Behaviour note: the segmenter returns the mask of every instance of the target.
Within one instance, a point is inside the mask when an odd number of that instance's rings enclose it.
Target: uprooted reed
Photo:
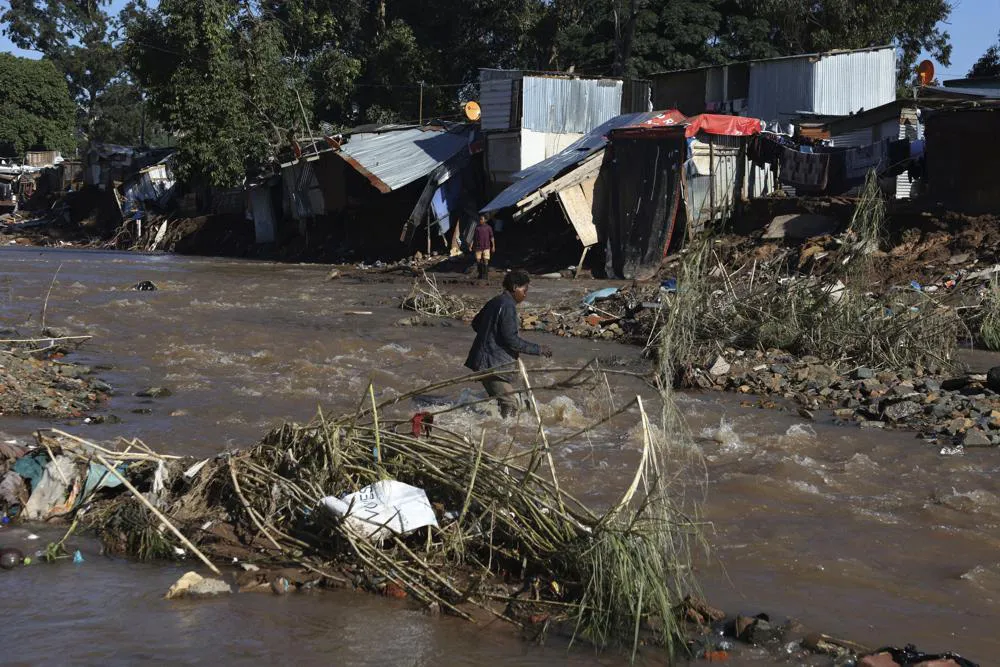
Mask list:
[[[198,472],[179,475],[192,461],[162,462],[144,468],[175,468],[159,499],[166,515],[196,538],[197,548],[211,559],[231,559],[231,545],[217,539],[222,532],[235,535],[255,561],[299,565],[334,582],[370,587],[392,581],[414,599],[468,619],[475,608],[517,624],[540,612],[578,637],[599,646],[638,646],[639,639],[677,650],[680,631],[673,609],[694,587],[688,546],[698,535],[697,513],[671,485],[689,473],[685,456],[676,457],[670,432],[652,427],[639,397],[601,417],[594,425],[553,441],[538,414],[533,441],[490,446],[482,433],[459,433],[436,423],[428,433],[392,412],[412,396],[476,378],[469,375],[379,403],[369,402],[369,391],[357,411],[334,418],[321,412],[307,425],[287,424],[269,433],[255,448],[210,459]],[[608,421],[638,413],[642,444],[640,461],[630,485],[606,512],[596,512],[561,487],[552,450]],[[437,512],[439,525],[373,542],[322,510],[322,497],[346,494],[386,478],[424,488]],[[117,536],[129,550],[142,555],[166,555],[164,546],[178,547],[176,540],[131,501],[105,504],[90,520],[100,532]],[[535,407],[535,391],[608,381],[593,368],[577,370],[546,385],[523,390]],[[92,446],[76,438],[58,437],[48,443],[89,462]],[[129,461],[130,454],[115,452],[114,461]],[[212,534],[214,523],[228,527]],[[519,367],[527,385],[528,371]],[[137,461],[151,460],[145,452]]]
[[[421,271],[421,278],[415,279],[408,296],[403,300],[402,307],[426,315],[438,317],[461,317],[466,311],[468,307],[462,299],[454,295],[442,292],[433,276]]]
[[[994,275],[984,293],[980,304],[981,316],[979,327],[979,338],[986,347],[991,350],[1000,350],[1000,278]]]
[[[729,268],[710,250],[709,239],[692,241],[680,268],[676,294],[665,300],[657,351],[662,376],[679,373],[688,365],[710,364],[715,355],[728,347],[740,349],[782,349],[801,356],[812,355],[829,362],[877,367],[949,366],[964,325],[950,302],[960,297],[949,294],[942,299],[912,288],[883,290],[871,282],[872,255],[884,235],[884,202],[875,181],[869,177],[852,223],[849,238],[854,238],[844,264],[821,279],[794,271],[783,255],[736,269]]]

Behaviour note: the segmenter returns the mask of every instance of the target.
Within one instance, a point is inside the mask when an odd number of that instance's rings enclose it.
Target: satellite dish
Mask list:
[[[465,114],[468,119],[469,120],[474,122],[479,120],[481,116],[481,109],[478,103],[474,101],[470,101],[465,104],[464,109]]]
[[[929,85],[934,78],[935,69],[933,63],[929,60],[924,60],[917,66],[917,72],[920,84],[924,86]]]

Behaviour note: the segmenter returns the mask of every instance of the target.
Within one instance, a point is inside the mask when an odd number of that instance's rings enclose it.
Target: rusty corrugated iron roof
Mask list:
[[[436,126],[415,127],[381,132],[354,133],[348,142],[342,145],[337,154],[362,174],[378,189],[384,193],[401,188],[425,176],[459,152],[468,149],[476,127],[468,124],[461,124],[448,127]]]

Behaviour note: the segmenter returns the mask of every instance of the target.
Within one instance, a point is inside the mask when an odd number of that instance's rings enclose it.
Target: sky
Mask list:
[[[940,80],[965,77],[972,66],[989,47],[997,43],[1000,30],[1000,0],[952,0],[954,6],[949,19],[940,26],[950,32],[952,48],[951,64],[947,66],[935,62],[935,75]],[[6,37],[0,36],[0,52],[4,51],[27,57],[40,57],[40,54],[16,48]],[[112,11],[116,12],[125,4],[126,0],[112,0],[111,5]],[[0,0],[0,10],[5,9],[8,3]]]

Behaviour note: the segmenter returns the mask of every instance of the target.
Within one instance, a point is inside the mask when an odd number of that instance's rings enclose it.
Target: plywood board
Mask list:
[[[597,231],[593,221],[593,195],[596,182],[596,176],[559,191],[557,195],[563,210],[584,246],[588,247],[597,243],[598,239]]]

